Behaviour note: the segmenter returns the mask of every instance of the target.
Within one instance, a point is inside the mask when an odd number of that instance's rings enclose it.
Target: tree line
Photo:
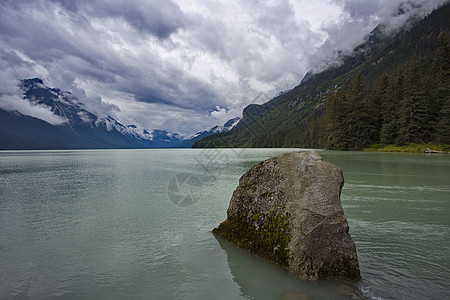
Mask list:
[[[442,144],[450,144],[450,53],[449,38],[442,32],[438,38],[438,47],[434,52],[432,64],[423,63],[416,55],[407,65],[400,67],[391,74],[383,73],[374,85],[368,86],[364,77],[359,73],[344,87],[329,95],[327,102],[325,113],[314,113],[306,124],[303,132],[298,132],[296,143],[304,147],[343,150],[359,150],[375,144],[389,145],[394,144],[399,146],[411,143],[421,143],[430,142]]]

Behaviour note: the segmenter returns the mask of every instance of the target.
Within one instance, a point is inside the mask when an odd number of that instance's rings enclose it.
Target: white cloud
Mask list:
[[[68,121],[64,118],[56,115],[48,108],[44,106],[31,104],[29,101],[25,100],[17,95],[0,95],[0,108],[9,111],[17,111],[22,114],[40,119],[49,123],[53,125],[60,125]]]
[[[0,15],[0,76],[15,79],[41,77],[48,86],[69,90],[97,114],[110,114],[125,124],[139,123],[149,129],[163,129],[189,134],[228,118],[239,116],[243,108],[262,92],[270,96],[296,86],[308,70],[339,49],[352,49],[380,22],[390,19],[393,27],[404,21],[404,16],[391,18],[400,6],[409,16],[413,6],[421,4],[420,13],[428,12],[443,0],[382,0],[378,1],[348,0],[306,0],[248,1],[228,0],[107,1],[3,0]],[[9,80],[0,82],[0,92],[14,85]]]

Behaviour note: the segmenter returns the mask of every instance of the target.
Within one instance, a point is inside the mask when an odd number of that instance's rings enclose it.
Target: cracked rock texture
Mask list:
[[[234,192],[227,213],[227,219],[212,231],[213,233],[255,253],[277,262],[306,279],[337,278],[360,279],[360,273],[355,244],[349,234],[349,227],[340,202],[340,195],[344,182],[342,171],[339,167],[323,160],[316,152],[301,151],[283,154],[264,161],[253,167],[240,178],[239,185]]]

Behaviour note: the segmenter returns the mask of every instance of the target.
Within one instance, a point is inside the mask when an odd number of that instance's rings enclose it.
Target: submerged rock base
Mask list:
[[[227,219],[214,229],[213,233],[243,248],[248,249],[254,253],[272,260],[298,274],[305,279],[337,278],[360,279],[360,274],[355,244],[348,233],[349,229],[340,201],[340,193],[344,182],[341,168],[325,161],[315,152],[304,151],[287,153],[266,160],[253,167],[240,178],[239,185],[233,193],[227,213]]]

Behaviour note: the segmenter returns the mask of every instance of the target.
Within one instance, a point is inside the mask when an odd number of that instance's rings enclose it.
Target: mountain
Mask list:
[[[41,119],[26,115],[19,112],[0,109],[0,149],[76,149],[99,148],[171,148],[190,147],[197,139],[219,132],[229,130],[232,126],[228,123],[223,126],[217,126],[210,130],[204,131],[193,137],[186,139],[178,134],[160,130],[148,131],[135,125],[124,125],[109,115],[101,117],[90,111],[75,97],[69,92],[47,87],[40,78],[20,80],[20,88],[23,93],[23,99],[29,102],[32,106],[50,114],[56,122],[50,123]]]
[[[239,122],[241,119],[240,117],[236,117],[227,121],[223,126],[216,125],[210,129],[205,130],[198,132],[188,139],[189,141],[193,143],[206,137],[215,134],[225,132],[227,132],[234,128]]]
[[[360,149],[370,143],[381,143],[381,129],[382,125],[381,110],[384,95],[378,99],[374,96],[383,74],[387,74],[389,81],[394,81],[393,75],[402,70],[408,70],[415,61],[423,77],[423,82],[429,82],[422,91],[422,98],[430,100],[437,95],[426,95],[434,90],[445,90],[446,80],[435,81],[435,57],[439,47],[439,35],[449,36],[450,3],[448,2],[421,20],[411,20],[408,25],[394,32],[390,32],[385,24],[378,25],[364,42],[349,55],[340,54],[337,60],[328,63],[307,73],[299,85],[261,105],[251,104],[244,109],[242,120],[230,131],[212,135],[194,143],[193,147],[319,147],[333,149]],[[367,140],[363,143],[349,145],[344,143],[339,145],[327,143],[329,138],[345,139],[356,131],[356,127],[346,135],[332,126],[342,125],[343,120],[349,121],[350,117],[359,118],[364,115],[369,115],[375,119],[372,130],[373,135],[369,138],[360,133],[361,138]],[[445,100],[440,99],[428,104],[435,112],[427,118],[435,124],[444,124],[447,117]],[[330,98],[339,93],[347,95],[335,104],[344,110],[340,120],[333,125],[325,120],[325,116],[330,117],[331,113],[326,114],[330,109]],[[347,98],[352,94],[347,92],[355,80],[360,80],[362,98],[356,101],[361,106],[353,105],[353,111],[346,109]],[[416,140],[397,138],[397,143],[433,141],[433,132],[428,137]],[[406,99],[399,102],[397,106],[390,109],[404,110],[408,107]],[[401,126],[407,127],[412,124],[397,124],[398,135],[402,135]],[[367,106],[376,108],[369,112]],[[441,61],[449,61],[447,57]],[[340,136],[330,136],[334,133]],[[438,131],[435,127],[432,131]]]

